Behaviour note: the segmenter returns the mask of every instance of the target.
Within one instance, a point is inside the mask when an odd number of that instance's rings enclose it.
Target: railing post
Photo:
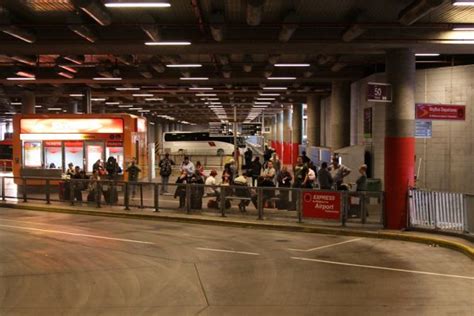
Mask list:
[[[258,220],[263,220],[263,212],[264,214],[263,205],[263,190],[261,187],[257,187],[257,202]]]
[[[366,192],[364,191],[358,194],[361,194],[361,196],[359,196],[359,203],[361,218],[361,222],[362,224],[366,224],[366,216],[367,212],[366,207]]]
[[[225,196],[224,187],[222,186],[220,186],[220,191],[219,196],[220,194],[220,207],[221,215],[222,217],[226,217],[225,212],[225,201],[226,203]]]
[[[297,199],[295,202],[296,204],[297,210],[298,222],[301,223],[303,222],[303,211],[302,207],[303,195],[303,191],[299,188],[298,187],[297,192],[295,195]],[[295,190],[294,188],[291,190]]]
[[[48,178],[46,181],[46,204],[51,204],[50,199],[50,181]]]
[[[74,195],[75,187],[75,182],[73,180],[69,180],[69,188],[70,186],[69,195],[70,203],[73,207],[74,205],[74,201],[75,193]]]
[[[129,183],[127,182],[125,182],[124,193],[124,198],[125,210],[129,211],[130,210],[129,203]]]
[[[23,195],[23,202],[27,202],[27,185],[26,185],[27,183],[25,178],[22,178]]]
[[[5,201],[6,200],[5,191],[5,179],[4,177],[0,178],[2,179],[1,182],[2,187],[1,190],[2,197],[2,201]]]
[[[191,185],[187,183],[185,185],[185,205],[186,213],[189,214],[190,214],[191,206]]]
[[[342,203],[341,210],[341,224],[342,226],[346,226],[348,211],[348,194],[345,193],[347,192],[339,191]]]
[[[97,190],[96,194],[97,194],[96,198],[97,208],[101,208],[101,204],[102,190],[102,185],[100,181],[97,181],[97,187],[96,185]]]
[[[469,233],[469,221],[468,212],[469,206],[468,195],[464,194],[462,196],[462,203],[463,203],[462,207],[463,225],[463,232],[465,233]]]
[[[159,185],[156,183],[153,184],[154,200],[154,212],[159,212]]]
[[[140,195],[140,209],[143,209],[144,208],[143,195],[143,184],[141,183],[139,183]]]

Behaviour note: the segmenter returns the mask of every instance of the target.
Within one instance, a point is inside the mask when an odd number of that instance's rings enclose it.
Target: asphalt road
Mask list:
[[[372,239],[212,226],[25,211],[1,208],[0,213],[0,315],[349,315],[474,315],[474,262],[461,254],[447,249],[406,242]]]

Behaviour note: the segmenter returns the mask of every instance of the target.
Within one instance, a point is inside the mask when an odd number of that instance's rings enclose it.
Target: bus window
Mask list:
[[[40,167],[42,166],[42,162],[41,141],[25,141],[23,147],[24,145],[24,167]]]

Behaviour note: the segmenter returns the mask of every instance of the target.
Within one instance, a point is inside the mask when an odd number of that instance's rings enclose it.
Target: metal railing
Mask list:
[[[108,207],[129,211],[135,209],[150,209],[156,212],[163,210],[185,213],[212,213],[219,216],[249,216],[259,220],[270,219],[283,219],[300,222],[324,221],[344,225],[355,223],[364,224],[375,224],[381,226],[384,222],[383,192],[320,191],[320,190],[283,187],[222,186],[208,186],[201,184],[168,184],[167,193],[161,183],[153,182],[135,182],[108,180],[74,179],[65,180],[61,179],[30,177],[1,177],[1,197],[3,201],[12,199],[19,202],[43,201],[47,204],[56,203],[96,208]]]
[[[474,226],[473,220],[474,218],[474,195],[459,193],[442,192],[414,189],[409,189],[409,226],[413,228],[418,228],[434,230],[448,231],[460,233],[472,233]]]

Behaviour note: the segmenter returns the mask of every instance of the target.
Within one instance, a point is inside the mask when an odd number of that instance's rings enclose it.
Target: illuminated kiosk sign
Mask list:
[[[21,134],[102,134],[123,133],[123,123],[122,119],[116,118],[103,118],[97,119],[93,118],[69,119],[58,118],[52,119],[43,119],[21,119],[20,124],[20,128]]]

